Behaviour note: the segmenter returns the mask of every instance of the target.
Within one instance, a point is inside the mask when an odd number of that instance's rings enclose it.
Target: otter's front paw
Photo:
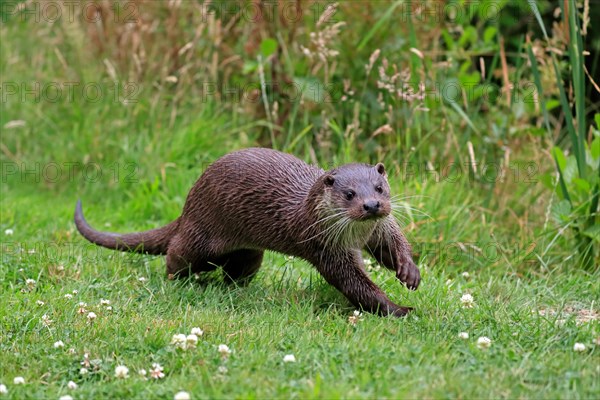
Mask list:
[[[390,315],[397,317],[403,317],[407,315],[409,313],[413,311],[413,308],[411,307],[399,307],[389,314]]]
[[[399,280],[405,284],[408,289],[412,290],[416,290],[419,285],[421,279],[420,272],[418,268],[412,260],[408,260],[407,262],[403,263],[397,271],[396,275]]]

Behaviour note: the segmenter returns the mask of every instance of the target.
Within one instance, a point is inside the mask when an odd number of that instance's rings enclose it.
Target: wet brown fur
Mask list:
[[[252,148],[225,155],[210,166],[191,189],[180,217],[166,226],[145,232],[122,234],[96,231],[86,222],[79,201],[75,213],[75,223],[81,234],[91,242],[107,248],[151,254],[166,254],[167,272],[170,276],[209,271],[221,265],[229,281],[245,283],[259,270],[265,249],[299,257],[313,264],[325,279],[343,293],[355,306],[380,315],[404,316],[411,309],[394,304],[366,275],[360,250],[367,249],[384,267],[396,271],[397,278],[411,289],[417,289],[421,275],[412,260],[411,248],[391,214],[390,192],[383,165],[348,164],[327,172],[309,165],[291,155],[268,149]]]

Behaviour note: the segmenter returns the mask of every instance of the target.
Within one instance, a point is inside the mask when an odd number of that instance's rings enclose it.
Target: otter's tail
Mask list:
[[[74,218],[75,224],[79,232],[88,240],[93,243],[110,249],[135,252],[156,255],[164,255],[167,251],[169,241],[175,233],[180,219],[178,219],[163,227],[142,232],[123,234],[97,231],[88,224],[83,215],[81,200],[78,200],[76,207]]]

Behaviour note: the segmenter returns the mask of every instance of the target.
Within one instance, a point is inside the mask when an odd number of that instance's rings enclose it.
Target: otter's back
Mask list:
[[[276,237],[281,238],[293,233],[288,230],[299,228],[297,219],[301,215],[303,203],[313,185],[324,171],[309,165],[294,156],[270,149],[250,148],[225,155],[210,166],[196,183],[188,196],[182,217],[197,220],[203,220],[205,215],[210,215],[207,221],[214,223],[215,219],[220,221],[220,226],[211,228],[237,237],[239,244],[269,241]]]

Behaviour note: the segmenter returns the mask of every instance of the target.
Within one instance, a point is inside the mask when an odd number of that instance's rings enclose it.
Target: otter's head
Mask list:
[[[321,178],[324,186],[324,197],[327,201],[330,209],[336,212],[341,212],[352,221],[369,221],[381,219],[389,215],[391,210],[390,197],[390,190],[383,164],[379,163],[374,166],[363,164],[349,164],[329,171]]]
[[[348,164],[329,171],[322,175],[310,191],[308,207],[317,211],[317,221],[304,230],[309,238],[304,241],[315,239],[322,242],[328,247],[363,248],[375,230],[382,223],[391,212],[390,191],[383,164],[378,164],[374,166],[363,164]]]

